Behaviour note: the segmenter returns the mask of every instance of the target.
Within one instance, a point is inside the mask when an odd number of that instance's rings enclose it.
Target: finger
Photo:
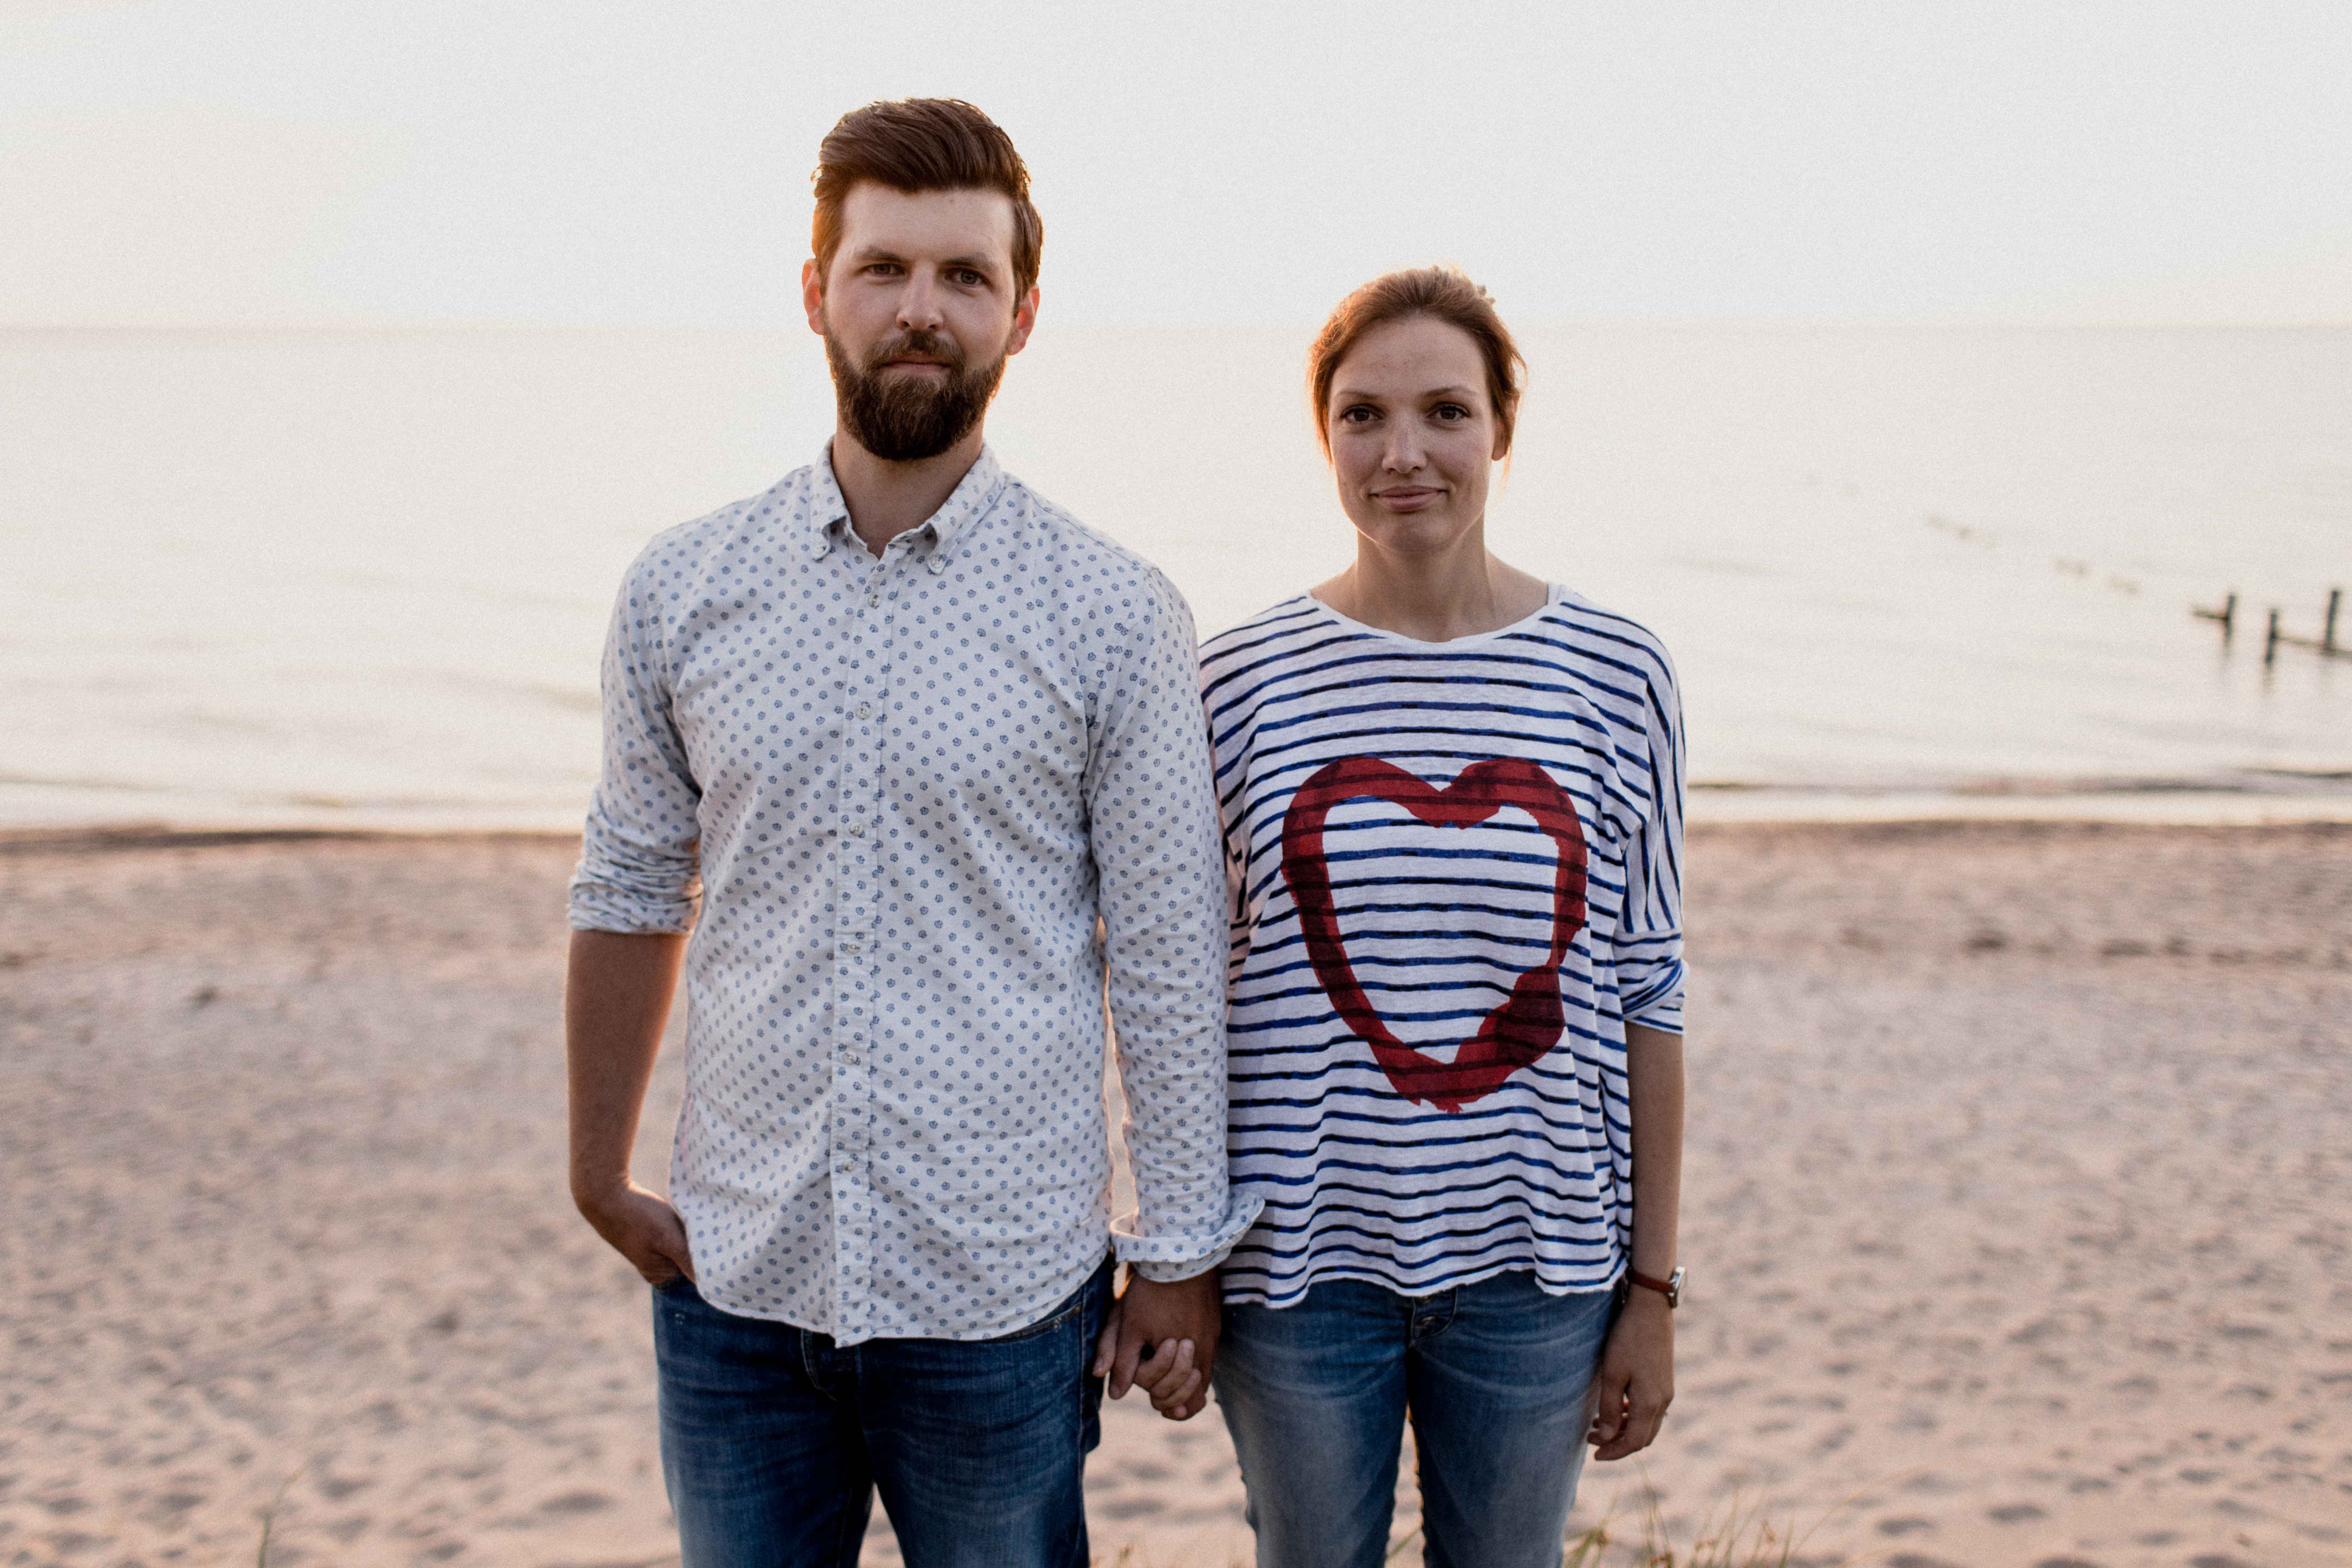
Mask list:
[[[1118,1346],[1114,1358],[1108,1391],[1111,1398],[1121,1398],[1134,1384],[1145,1346],[1143,1340],[1128,1326],[1122,1323]]]
[[[1163,1347],[1144,1368],[1139,1370],[1138,1383],[1151,1392],[1155,1403],[1161,1403],[1163,1391],[1172,1387],[1193,1372],[1192,1342],[1184,1341],[1177,1343],[1171,1354]]]
[[[1623,1423],[1623,1410],[1631,1377],[1614,1369],[1604,1368],[1601,1377],[1592,1434],[1597,1443],[1604,1443],[1616,1438]]]
[[[1636,1397],[1630,1414],[1626,1430],[1620,1439],[1630,1454],[1649,1447],[1660,1431],[1665,1412],[1665,1405],[1660,1400]]]
[[[1099,1335],[1090,1375],[1096,1378],[1103,1378],[1109,1373],[1118,1349],[1121,1317],[1118,1305],[1114,1303],[1107,1314],[1103,1330]]]
[[[1145,1384],[1155,1405],[1164,1405],[1176,1397],[1175,1391],[1199,1376],[1191,1361],[1190,1347],[1188,1342],[1180,1345],[1173,1354],[1155,1358],[1152,1363],[1153,1373]]]
[[[1187,1374],[1182,1383],[1166,1391],[1165,1396],[1154,1395],[1153,1406],[1161,1414],[1172,1419],[1182,1419],[1190,1414],[1202,1386],[1202,1380],[1197,1371]]]
[[[1665,1402],[1653,1397],[1638,1388],[1631,1395],[1631,1402],[1618,1431],[1611,1441],[1596,1448],[1594,1458],[1601,1460],[1622,1458],[1642,1451],[1654,1440],[1664,1417]]]
[[[695,1279],[688,1237],[682,1220],[673,1206],[664,1204],[658,1213],[657,1236],[653,1244],[656,1250],[692,1282]]]

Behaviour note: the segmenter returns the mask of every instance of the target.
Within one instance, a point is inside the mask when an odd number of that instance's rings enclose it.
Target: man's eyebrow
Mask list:
[[[984,254],[949,257],[941,262],[941,267],[949,268],[968,268],[981,272],[993,279],[999,269],[998,265]]]

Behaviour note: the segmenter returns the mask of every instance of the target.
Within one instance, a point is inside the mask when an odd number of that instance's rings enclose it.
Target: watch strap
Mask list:
[[[1643,1274],[1628,1266],[1624,1273],[1629,1283],[1665,1296],[1670,1310],[1677,1306],[1684,1270],[1677,1267],[1666,1279],[1660,1279]]]

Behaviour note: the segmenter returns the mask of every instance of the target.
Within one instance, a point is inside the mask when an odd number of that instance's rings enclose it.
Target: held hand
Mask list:
[[[1108,1377],[1110,1396],[1122,1398],[1129,1387],[1141,1385],[1160,1413],[1172,1420],[1186,1420],[1206,1406],[1221,1319],[1221,1295],[1214,1268],[1190,1279],[1167,1284],[1156,1283],[1130,1272],[1124,1293],[1112,1310],[1097,1350],[1093,1375]]]
[[[695,1279],[686,1231],[675,1207],[659,1196],[630,1181],[614,1188],[574,1194],[576,1206],[598,1234],[630,1263],[650,1285],[664,1286],[682,1274],[690,1280]]]
[[[1673,1316],[1664,1298],[1648,1289],[1634,1288],[1613,1325],[1594,1377],[1598,1400],[1591,1436],[1595,1460],[1614,1460],[1637,1453],[1654,1440],[1673,1395]]]

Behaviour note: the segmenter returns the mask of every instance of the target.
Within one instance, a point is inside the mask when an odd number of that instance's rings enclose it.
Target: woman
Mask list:
[[[1310,353],[1311,402],[1358,550],[1351,568],[1208,643],[1203,675],[1236,900],[1229,1032],[1234,1179],[1266,1209],[1223,1267],[1225,1323],[1213,1377],[1244,1469],[1262,1568],[1371,1568],[1385,1557],[1403,1420],[1413,1422],[1428,1563],[1556,1568],[1586,1444],[1610,1460],[1647,1446],[1670,1398],[1681,1122],[1680,718],[1672,667],[1642,626],[1496,559],[1484,539],[1490,471],[1510,450],[1523,363],[1487,297],[1459,272],[1431,268],[1378,278],[1340,303]]]

